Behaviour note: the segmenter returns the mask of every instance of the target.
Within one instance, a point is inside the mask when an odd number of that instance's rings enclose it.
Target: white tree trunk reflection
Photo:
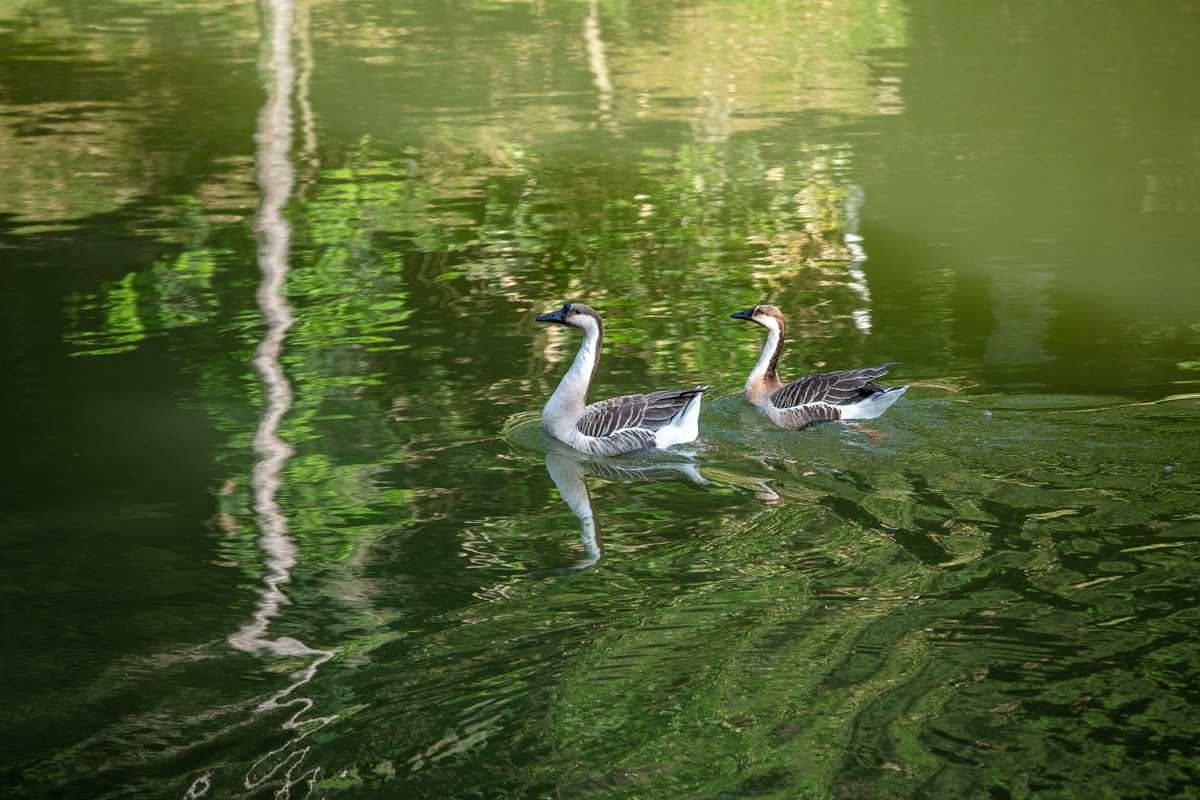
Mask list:
[[[290,601],[280,586],[289,583],[296,560],[296,545],[289,533],[289,521],[277,502],[284,467],[293,450],[278,434],[281,421],[292,404],[292,392],[280,359],[287,332],[294,320],[283,291],[288,270],[291,230],[283,212],[295,182],[291,156],[293,127],[291,106],[296,83],[291,47],[295,18],[294,0],[263,0],[264,30],[267,36],[263,64],[267,101],[259,117],[256,160],[261,202],[253,224],[258,242],[257,257],[262,276],[256,297],[267,329],[252,362],[263,386],[263,408],[253,441],[256,459],[251,481],[260,544],[267,572],[252,620],[228,639],[235,648],[264,657],[316,657],[304,668],[292,673],[290,684],[258,705],[256,714],[294,706],[296,710],[283,724],[284,729],[299,731],[295,737],[258,760],[245,775],[245,786],[252,789],[281,774],[284,785],[280,791],[315,779],[320,767],[302,768],[309,747],[297,746],[300,740],[337,717],[300,718],[314,706],[310,698],[298,696],[295,692],[314,677],[319,666],[334,656],[335,651],[316,649],[290,636],[268,637],[270,623]]]

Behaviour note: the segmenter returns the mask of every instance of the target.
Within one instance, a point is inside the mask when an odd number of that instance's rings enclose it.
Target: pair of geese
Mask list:
[[[542,426],[551,436],[588,455],[610,457],[643,448],[661,448],[697,439],[701,395],[709,386],[677,391],[661,391],[617,397],[586,405],[586,394],[597,367],[603,338],[603,323],[598,312],[584,304],[570,303],[559,310],[536,318],[540,322],[552,322],[583,331],[583,342],[575,360],[542,411]],[[812,422],[845,419],[871,419],[881,416],[909,387],[887,388],[873,382],[898,361],[866,369],[825,373],[802,378],[784,385],[776,370],[785,334],[785,321],[779,309],[771,305],[760,305],[730,316],[756,323],[768,330],[767,342],[745,385],[745,397],[777,426],[795,430]]]

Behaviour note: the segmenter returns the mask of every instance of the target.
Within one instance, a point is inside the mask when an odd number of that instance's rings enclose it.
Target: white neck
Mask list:
[[[756,364],[746,380],[745,387],[746,396],[754,404],[756,398],[776,389],[780,381],[776,376],[773,381],[768,378],[777,349],[780,345],[781,332],[777,324],[772,320],[768,320],[764,326],[768,332],[767,340]]]
[[[586,404],[586,397],[599,355],[600,329],[593,324],[588,324],[582,328],[584,339],[572,365],[544,407],[543,414],[544,423],[570,426],[583,415]]]

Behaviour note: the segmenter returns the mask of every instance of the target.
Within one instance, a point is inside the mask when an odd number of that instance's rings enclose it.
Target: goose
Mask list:
[[[871,419],[881,416],[907,390],[908,386],[887,388],[873,381],[888,372],[887,368],[901,362],[890,362],[876,367],[811,375],[784,385],[776,371],[786,329],[782,313],[773,305],[761,305],[732,314],[732,318],[755,322],[768,330],[768,337],[763,350],[745,385],[745,398],[776,425],[788,429],[798,429],[817,421]]]
[[[612,456],[643,448],[662,448],[695,440],[698,435],[698,419],[702,394],[709,386],[677,391],[661,391],[617,397],[586,405],[586,395],[598,364],[603,338],[603,323],[599,314],[589,306],[579,303],[567,303],[560,310],[537,317],[537,321],[556,323],[583,331],[583,342],[574,361],[543,409],[542,426],[550,435],[577,450],[590,455]]]

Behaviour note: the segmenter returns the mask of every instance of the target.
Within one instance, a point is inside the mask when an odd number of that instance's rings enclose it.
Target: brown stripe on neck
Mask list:
[[[596,323],[598,332],[595,344],[595,348],[593,362],[593,366],[584,395],[584,403],[586,407],[587,394],[596,371],[598,367],[604,335],[604,327],[600,315],[590,308],[588,310]]]
[[[786,332],[786,326],[782,317],[776,317],[779,329],[779,334],[775,349],[764,375],[764,380],[769,384],[779,385],[782,383],[777,374],[777,364],[781,354]]]

